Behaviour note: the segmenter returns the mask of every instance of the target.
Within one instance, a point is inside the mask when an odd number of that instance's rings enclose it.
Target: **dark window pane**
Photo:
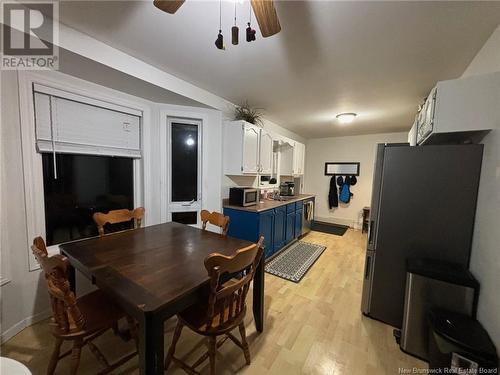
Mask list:
[[[176,123],[171,123],[172,145],[172,202],[182,202],[186,201],[197,200],[198,184],[198,127],[195,125]]]
[[[172,221],[175,222],[183,224],[197,224],[197,222],[198,212],[173,212],[172,215]]]
[[[44,185],[46,237],[47,244],[51,245],[97,235],[97,230],[92,217],[93,213],[125,208],[133,209],[133,159],[127,158],[63,154],[56,154],[57,170],[58,179],[54,179],[53,154],[42,154]]]

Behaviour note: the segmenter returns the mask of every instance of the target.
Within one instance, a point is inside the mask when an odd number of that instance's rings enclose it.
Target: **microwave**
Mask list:
[[[246,187],[231,187],[229,193],[229,204],[239,206],[247,206],[256,205],[259,199],[258,190],[254,188]]]

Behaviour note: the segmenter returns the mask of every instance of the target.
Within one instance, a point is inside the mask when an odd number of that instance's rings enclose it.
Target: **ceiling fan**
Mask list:
[[[263,37],[269,37],[281,31],[281,28],[274,4],[273,0],[250,0],[256,18]],[[183,4],[186,0],[154,0],[154,4],[157,8],[170,14],[174,14]]]

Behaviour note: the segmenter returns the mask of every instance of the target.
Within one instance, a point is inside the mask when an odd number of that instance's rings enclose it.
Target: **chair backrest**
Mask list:
[[[216,253],[210,254],[205,260],[205,267],[210,278],[210,291],[208,304],[207,321],[207,330],[214,326],[214,321],[218,319],[217,329],[231,326],[235,321],[245,314],[246,308],[246,298],[250,284],[254,277],[256,268],[263,253],[262,243],[264,239],[262,235],[257,243],[238,250],[231,257]],[[238,275],[238,277],[227,280],[231,275]]]
[[[228,232],[230,218],[229,217],[217,212],[210,212],[206,210],[202,210],[200,213],[202,224],[202,230],[206,230],[207,223],[220,227],[224,236],[227,235],[227,230]]]
[[[84,329],[85,325],[85,318],[78,308],[74,293],[71,291],[68,276],[68,270],[69,262],[67,258],[59,254],[48,257],[47,250],[44,242],[41,237],[36,237],[33,241],[32,249],[33,253],[45,274],[45,276],[51,301],[51,306],[53,314],[53,319],[56,324],[58,333],[66,333],[80,331]]]
[[[111,224],[124,223],[132,220],[136,221],[134,227],[140,228],[144,216],[145,210],[142,206],[133,210],[123,209],[109,211],[107,214],[99,212],[94,213],[93,218],[97,226],[98,230],[100,236],[104,235],[104,226],[107,224]]]

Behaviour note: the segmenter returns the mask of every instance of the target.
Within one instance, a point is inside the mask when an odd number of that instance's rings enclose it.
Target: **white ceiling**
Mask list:
[[[59,48],[59,71],[81,79],[101,85],[132,95],[158,103],[210,108],[199,102],[152,84],[89,59],[76,54],[70,51]]]
[[[233,22],[234,1],[222,1],[223,32],[227,49],[219,52],[213,45],[219,28],[219,2],[188,0],[174,16],[155,9],[151,1],[73,1],[60,3],[60,21],[112,46],[235,103],[247,100],[254,106],[264,108],[269,119],[307,138],[408,130],[411,125],[417,107],[436,81],[458,77],[500,22],[500,2],[374,2],[280,1],[276,5],[283,32],[264,40],[257,32],[257,41],[250,43],[244,42],[244,32],[249,12],[249,1],[237,2],[238,24],[240,28],[240,46],[230,45],[230,28]],[[359,117],[351,125],[340,125],[333,119],[339,112],[357,112]]]

